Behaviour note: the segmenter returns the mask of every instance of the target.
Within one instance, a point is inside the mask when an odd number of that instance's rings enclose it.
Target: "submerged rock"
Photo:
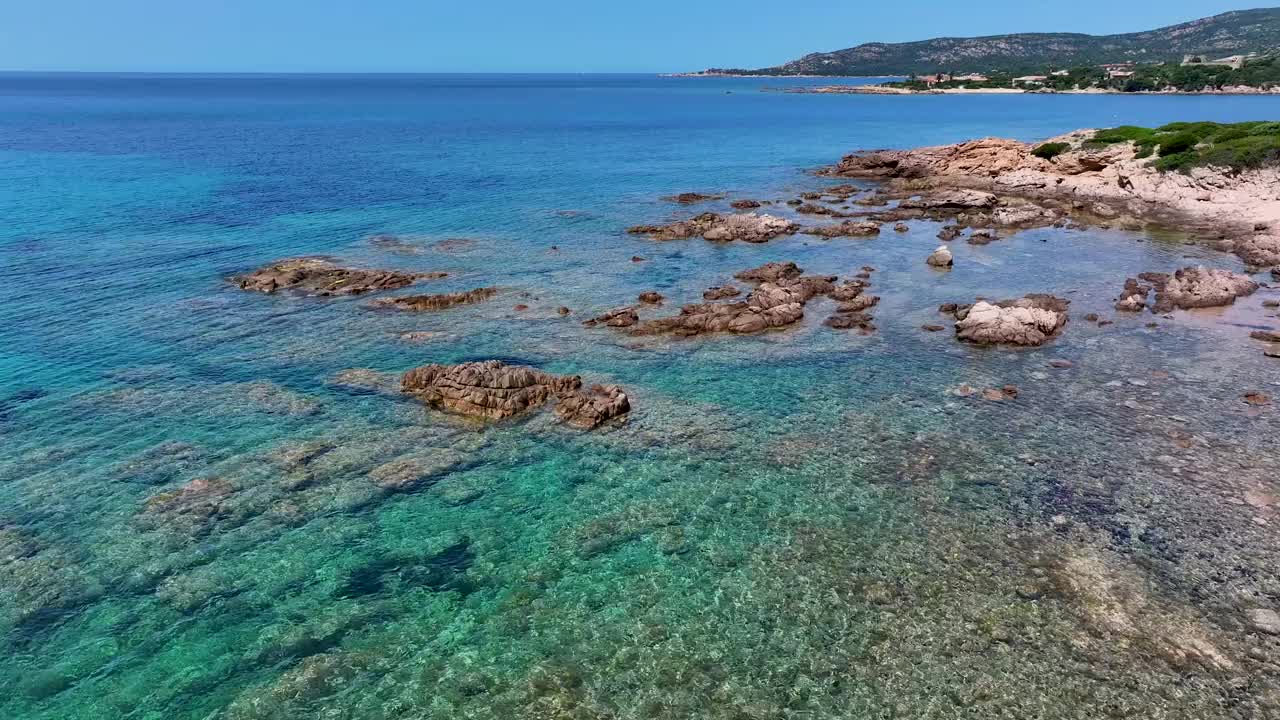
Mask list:
[[[1136,278],[1128,278],[1125,282],[1124,288],[1114,307],[1117,311],[1132,312],[1139,312],[1146,307],[1146,300],[1151,288],[1140,284]]]
[[[665,298],[659,293],[655,291],[647,291],[642,293],[638,297],[638,301],[645,304],[660,304]]]
[[[485,287],[457,293],[434,294],[418,295],[378,299],[371,304],[375,307],[420,312],[441,310],[460,305],[481,303],[491,298],[498,293],[497,288]]]
[[[702,296],[704,300],[712,301],[724,299],[740,295],[741,291],[737,288],[731,285],[713,287],[703,292]]]
[[[610,310],[599,316],[583,321],[582,325],[586,327],[593,327],[599,325],[605,325],[609,327],[621,328],[633,326],[639,321],[639,317],[634,307],[628,306]]]
[[[561,395],[555,409],[555,414],[568,424],[584,429],[593,429],[610,420],[624,415],[630,411],[630,403],[627,395],[617,385],[596,385],[585,391],[579,390],[565,393]]]
[[[995,303],[981,300],[971,306],[956,308],[956,335],[959,340],[981,344],[1002,344],[1022,346],[1040,346],[1055,336],[1068,321],[1068,301],[1045,294],[1032,294],[1016,300],[1006,300]]]
[[[306,257],[280,261],[251,273],[230,278],[242,290],[272,293],[282,290],[288,290],[314,296],[341,296],[396,289],[408,286],[422,279],[435,279],[446,277],[447,273],[413,273],[385,270],[352,269],[340,267],[324,258]]]
[[[719,200],[723,199],[725,196],[721,194],[706,194],[695,192],[686,192],[675,195],[663,197],[662,200],[686,205]]]
[[[761,207],[761,203],[755,200],[749,199],[742,199],[730,203],[730,206],[735,209],[743,210],[754,209]]]

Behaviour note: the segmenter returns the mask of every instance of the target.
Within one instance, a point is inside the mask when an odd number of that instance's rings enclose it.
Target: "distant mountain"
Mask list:
[[[1280,49],[1280,8],[1236,11],[1151,31],[1105,36],[1064,33],[1028,33],[969,38],[942,38],[906,43],[870,43],[829,53],[815,53],[780,66],[755,70],[713,69],[706,72],[775,75],[839,75],[872,76],[923,74],[941,71],[958,72],[1041,70],[1047,67],[1068,67],[1106,63],[1180,61],[1187,54],[1204,55],[1214,58]]]

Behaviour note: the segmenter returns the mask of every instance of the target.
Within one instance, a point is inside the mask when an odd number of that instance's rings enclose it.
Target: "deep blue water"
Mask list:
[[[957,247],[957,270],[941,280],[922,266],[938,228],[927,223],[871,241],[779,240],[763,246],[657,243],[625,235],[626,226],[693,213],[658,198],[689,189],[780,200],[824,184],[809,171],[855,149],[918,146],[992,135],[1032,140],[1083,127],[1280,118],[1280,97],[795,95],[760,89],[822,81],[611,76],[151,76],[0,74],[0,81],[0,553],[0,703],[6,718],[576,718],[1097,717],[1115,707],[1138,717],[1245,717],[1265,710],[1278,681],[1231,615],[1280,596],[1264,521],[1219,528],[1190,487],[1161,484],[1198,464],[1212,478],[1242,447],[1269,461],[1271,417],[1241,414],[1237,394],[1276,375],[1240,332],[1212,322],[1123,320],[1107,331],[1082,324],[1041,354],[980,352],[919,331],[938,303],[1036,291],[1072,292],[1074,313],[1104,312],[1124,276],[1198,261],[1236,269],[1236,260],[1166,233],[1035,230],[987,247]],[[656,288],[679,305],[744,268],[784,258],[832,275],[874,264],[880,334],[870,339],[831,333],[813,316],[799,329],[764,337],[641,344],[576,322]],[[491,356],[626,385],[637,406],[628,427],[591,435],[566,432],[539,419],[478,428],[391,397],[346,392],[328,380],[348,367],[387,371]],[[496,301],[421,317],[369,312],[360,301],[247,295],[223,278],[280,258],[314,253],[360,265],[450,271],[430,292],[500,286]],[[204,477],[235,488],[209,518],[156,523],[144,511],[148,499]],[[405,457],[446,468],[420,492],[383,496],[368,481],[373,468]],[[1061,567],[1097,569],[1098,595],[1028,597],[1023,584]],[[1219,646],[1253,690],[1240,692],[1223,671],[1169,661],[1194,642]],[[961,403],[946,389],[961,382],[1022,386],[1016,405]],[[1265,463],[1232,466],[1223,497],[1271,489]],[[337,447],[309,470],[280,461],[281,450],[316,441]],[[1200,586],[1213,563],[1186,559],[1215,552],[1253,580]],[[1074,358],[1084,371],[1045,380],[1048,355]],[[404,237],[415,252],[393,252],[366,242],[378,233]],[[1115,601],[1107,583],[1146,588]],[[447,252],[433,244],[453,237],[472,241]],[[404,332],[432,333],[426,343],[403,343]]]

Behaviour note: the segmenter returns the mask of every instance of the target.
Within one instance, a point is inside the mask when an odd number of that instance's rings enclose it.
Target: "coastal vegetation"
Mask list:
[[[1255,121],[1230,124],[1207,122],[1177,122],[1154,128],[1123,126],[1099,131],[1090,139],[1089,144],[1103,146],[1132,141],[1137,147],[1137,158],[1155,157],[1155,166],[1162,171],[1185,171],[1195,167],[1214,166],[1242,170],[1280,161],[1280,122]],[[1037,156],[1045,157],[1040,152],[1046,145],[1036,149]]]
[[[1036,74],[1028,75],[1000,72],[983,75],[964,75],[913,76],[904,81],[887,83],[884,86],[917,91],[961,89],[999,89],[1016,88],[1030,91],[1057,92],[1092,90],[1133,93],[1138,92],[1217,92],[1232,88],[1252,88],[1266,91],[1280,86],[1280,56],[1272,55],[1243,61],[1240,67],[1210,63],[1170,63],[1117,67],[1100,66],[1059,69],[1040,68]]]

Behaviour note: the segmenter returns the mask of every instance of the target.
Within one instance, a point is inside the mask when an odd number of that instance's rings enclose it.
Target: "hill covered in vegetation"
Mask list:
[[[1214,58],[1280,49],[1280,7],[1232,12],[1149,31],[1105,36],[1065,33],[1028,33],[969,38],[942,38],[906,43],[871,43],[833,52],[815,53],[779,66],[760,69],[713,69],[705,72],[716,74],[871,76],[924,74],[940,72],[1008,72],[1029,71],[1047,67],[1072,67],[1106,63],[1180,61],[1187,55],[1202,55]]]

